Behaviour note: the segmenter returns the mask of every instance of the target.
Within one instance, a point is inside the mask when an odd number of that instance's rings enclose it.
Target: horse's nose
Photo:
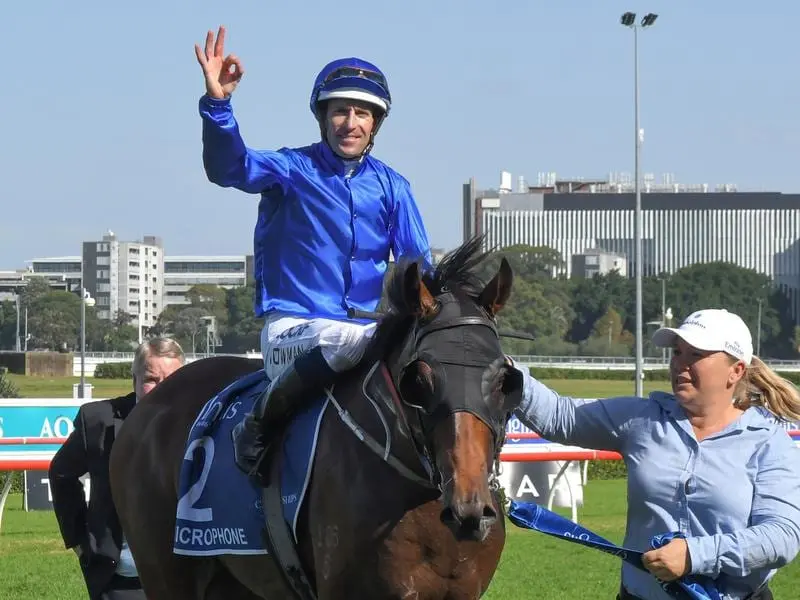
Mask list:
[[[487,536],[491,528],[497,522],[497,512],[491,501],[485,501],[476,494],[467,499],[456,499],[448,506],[444,508],[441,514],[441,520],[453,530],[459,538],[483,541]]]

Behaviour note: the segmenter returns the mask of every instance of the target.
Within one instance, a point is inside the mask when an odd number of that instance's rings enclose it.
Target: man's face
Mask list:
[[[333,99],[328,102],[326,114],[326,134],[329,145],[341,158],[352,159],[359,157],[368,144],[375,125],[374,114],[369,104],[349,99]]]
[[[167,357],[150,356],[145,361],[141,372],[134,377],[134,390],[138,402],[142,398],[172,373],[182,366],[180,359]]]

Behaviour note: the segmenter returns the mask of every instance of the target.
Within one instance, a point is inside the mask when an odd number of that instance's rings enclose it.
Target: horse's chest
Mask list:
[[[414,600],[478,600],[484,592],[486,584],[479,575],[476,565],[464,565],[464,572],[460,574],[453,573],[449,576],[444,576],[436,570],[434,566],[422,563],[404,572],[397,568],[397,577],[391,581],[388,598]]]
[[[382,573],[389,588],[388,598],[415,600],[471,600],[481,598],[492,576],[480,568],[482,555],[474,552],[475,546],[471,545],[473,552],[465,553],[459,545],[444,542],[440,539],[435,541],[416,538],[388,539],[378,572]]]

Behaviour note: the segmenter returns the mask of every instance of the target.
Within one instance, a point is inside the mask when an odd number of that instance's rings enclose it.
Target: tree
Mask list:
[[[679,270],[668,280],[667,295],[678,323],[696,310],[703,308],[724,308],[740,315],[751,330],[755,347],[757,343],[759,330],[759,303],[761,307],[761,355],[774,357],[791,356],[794,343],[794,320],[791,314],[791,307],[787,297],[766,275],[726,262],[697,263]]]
[[[555,272],[564,266],[564,261],[560,253],[555,249],[544,246],[532,246],[522,244],[507,247],[493,254],[492,258],[486,262],[487,273],[493,274],[497,269],[502,258],[506,258],[513,271],[516,280],[521,279],[529,282],[535,280],[551,280]]]
[[[610,306],[602,317],[596,320],[592,330],[591,337],[608,340],[609,345],[615,341],[619,341],[623,333],[623,329],[622,320],[619,313],[615,310],[613,306]]]
[[[612,306],[607,309],[605,314],[596,320],[589,338],[580,344],[582,354],[598,356],[629,356],[634,339],[631,333],[623,329],[623,322],[619,313]]]
[[[196,353],[198,345],[198,337],[202,338],[201,334],[206,333],[206,323],[203,318],[207,316],[207,311],[198,307],[189,307],[183,309],[177,314],[175,319],[172,323],[172,328],[175,337],[185,339],[182,345],[186,346],[185,341],[190,341],[191,353]],[[205,344],[202,344],[202,351],[205,351]]]
[[[260,336],[263,325],[263,319],[255,317],[253,306],[255,288],[251,283],[246,286],[228,289],[226,298],[228,326],[227,332],[223,338],[223,350],[232,353],[242,353],[252,351],[257,351],[260,347]]]
[[[800,326],[795,326],[793,332],[794,330],[793,341],[793,349],[795,354],[800,354]]]
[[[560,254],[551,248],[516,245],[495,253],[486,262],[480,272],[482,279],[488,282],[498,270],[502,258],[506,258],[513,272],[514,280],[510,299],[498,317],[498,323],[500,327],[526,332],[539,339],[562,339],[568,329],[573,318],[566,282],[552,279],[552,272],[563,264]],[[521,353],[529,343],[517,340],[509,340],[503,343]]]
[[[215,285],[205,284],[200,284],[194,286],[187,291],[186,297],[192,307],[202,309],[205,315],[215,317],[216,321],[217,334],[221,335],[225,333],[228,322],[228,315],[227,294],[225,289]]]
[[[51,291],[34,299],[29,307],[29,330],[32,342],[28,345],[53,350],[75,349],[79,346],[80,326],[80,298],[75,294],[64,291]]]
[[[26,279],[27,282],[20,294],[21,308],[27,307],[30,309],[36,302],[44,297],[52,291],[50,284],[46,278],[39,276],[34,276]]]
[[[16,345],[16,329],[17,315],[15,302],[9,301],[2,301],[0,304],[0,349],[15,349]]]
[[[612,271],[606,274],[597,274],[590,278],[574,279],[570,281],[572,302],[571,306],[574,316],[569,333],[569,338],[577,343],[590,337],[598,319],[607,313],[613,305],[622,322],[624,327],[627,315],[626,307],[633,304],[631,299],[633,288],[631,280],[620,275],[618,271]]]
[[[96,313],[94,307],[87,307],[86,312],[87,338],[87,347],[93,351],[108,352],[118,351],[123,352],[129,352],[133,350],[138,342],[138,332],[136,327],[130,324],[132,316],[122,311],[118,311],[113,320],[104,320],[96,318]]]
[[[19,388],[13,383],[7,375],[7,367],[0,367],[0,398],[19,398],[20,396]]]

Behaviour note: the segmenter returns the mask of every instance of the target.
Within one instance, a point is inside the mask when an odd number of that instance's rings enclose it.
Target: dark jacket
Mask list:
[[[136,404],[135,394],[83,404],[74,419],[74,430],[50,462],[49,479],[54,510],[66,548],[80,547],[84,553],[79,560],[90,598],[98,598],[105,591],[116,570],[122,543],[122,531],[112,500],[109,472],[109,460],[113,442],[124,420]],[[83,486],[79,478],[86,474],[90,476],[90,499],[87,507]]]

